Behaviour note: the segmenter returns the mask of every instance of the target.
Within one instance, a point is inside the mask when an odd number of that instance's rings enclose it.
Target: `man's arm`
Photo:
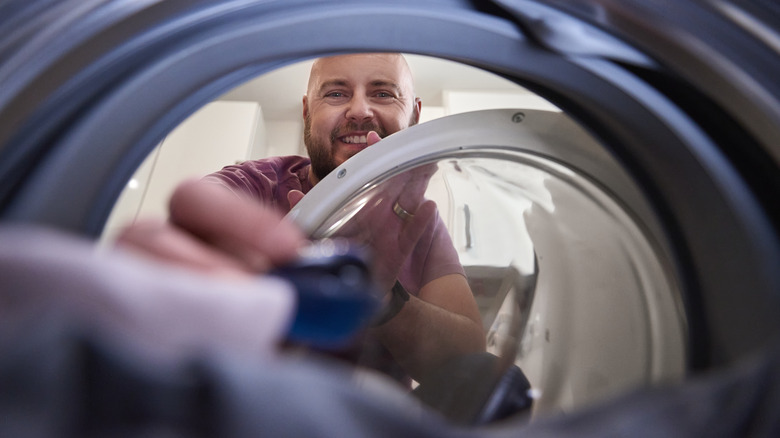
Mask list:
[[[448,360],[458,356],[485,351],[485,337],[479,312],[466,278],[459,274],[451,274],[436,279],[423,286],[418,297],[411,296],[398,314],[389,321],[372,330],[375,334],[409,375],[416,380],[423,381],[426,375]]]

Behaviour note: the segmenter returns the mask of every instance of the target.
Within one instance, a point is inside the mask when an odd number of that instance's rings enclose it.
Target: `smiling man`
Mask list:
[[[356,153],[388,135],[418,123],[422,101],[414,96],[411,72],[403,57],[396,54],[366,54],[362,55],[348,55],[319,59],[313,64],[306,95],[303,99],[304,140],[312,165],[311,179],[315,183]]]
[[[403,56],[399,54],[354,54],[318,59],[313,64],[306,94],[303,98],[304,138],[309,158],[298,156],[272,157],[229,166],[196,182],[183,183],[172,196],[170,218],[165,232],[176,236],[165,240],[166,246],[162,247],[136,226],[123,235],[120,241],[164,257],[197,267],[219,266],[261,272],[288,256],[273,258],[273,242],[257,239],[270,234],[256,229],[269,206],[284,215],[315,185],[343,162],[383,138],[418,122],[422,103],[415,97],[411,72]],[[431,171],[424,169],[392,184],[379,208],[365,214],[359,226],[361,235],[369,235],[382,277],[388,306],[392,311],[378,326],[371,329],[369,339],[379,340],[382,354],[393,359],[369,364],[401,380],[410,375],[418,381],[448,360],[461,355],[485,351],[485,339],[479,312],[449,235],[433,203],[421,199]]]

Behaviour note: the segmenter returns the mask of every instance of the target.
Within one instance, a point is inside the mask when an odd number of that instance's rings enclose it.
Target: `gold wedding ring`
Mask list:
[[[410,213],[402,207],[401,207],[397,201],[396,201],[393,206],[393,211],[398,217],[404,221],[406,221],[413,218],[415,216],[411,213]]]

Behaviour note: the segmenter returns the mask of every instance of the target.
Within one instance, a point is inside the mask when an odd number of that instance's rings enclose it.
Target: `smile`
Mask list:
[[[341,138],[340,140],[345,143],[352,144],[365,144],[367,141],[366,135],[354,135],[352,136],[346,136]]]

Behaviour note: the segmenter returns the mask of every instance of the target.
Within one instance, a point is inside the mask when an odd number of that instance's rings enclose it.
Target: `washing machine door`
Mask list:
[[[680,290],[669,246],[656,217],[640,190],[604,147],[566,115],[559,112],[505,109],[458,114],[415,126],[388,137],[345,162],[314,187],[289,214],[313,238],[349,238],[381,253],[386,236],[407,233],[401,226],[407,219],[394,217],[397,204],[412,213],[426,200],[434,201],[463,266],[481,313],[489,352],[522,369],[530,382],[536,414],[568,412],[638,387],[682,379],[687,368],[687,328]],[[402,228],[392,229],[387,220]]]

